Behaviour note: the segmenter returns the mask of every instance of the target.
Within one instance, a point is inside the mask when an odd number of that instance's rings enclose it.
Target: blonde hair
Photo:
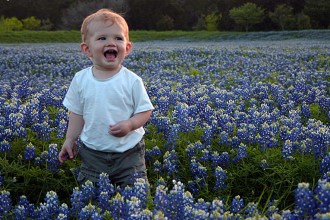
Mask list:
[[[110,25],[115,24],[113,23],[117,24],[123,28],[125,37],[128,42],[129,40],[129,28],[127,23],[125,19],[119,14],[110,10],[111,9],[101,9],[96,12],[90,15],[85,18],[82,24],[81,29],[82,42],[85,42],[88,34],[88,27],[91,22],[95,20],[103,21],[106,22],[110,21],[111,23]]]

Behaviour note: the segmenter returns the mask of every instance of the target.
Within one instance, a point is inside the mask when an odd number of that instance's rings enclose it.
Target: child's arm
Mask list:
[[[114,125],[110,125],[109,131],[109,135],[110,134],[117,137],[122,137],[126,135],[129,132],[136,129],[141,127],[147,122],[150,117],[152,110],[148,110],[148,111],[138,113],[131,117],[130,119],[119,122],[118,123]]]
[[[62,163],[66,160],[68,159],[67,154],[71,160],[74,156],[75,156],[76,152],[75,146],[74,146],[83,128],[84,124],[83,116],[70,112],[69,117],[69,122],[67,131],[66,135],[66,139],[58,156],[60,162]]]

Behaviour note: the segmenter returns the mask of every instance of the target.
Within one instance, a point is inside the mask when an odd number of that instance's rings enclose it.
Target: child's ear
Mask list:
[[[91,55],[88,45],[84,42],[80,44],[80,48],[83,53],[88,57],[89,57],[90,59]]]
[[[133,45],[132,42],[128,42],[126,45],[126,54],[129,54],[132,50]]]

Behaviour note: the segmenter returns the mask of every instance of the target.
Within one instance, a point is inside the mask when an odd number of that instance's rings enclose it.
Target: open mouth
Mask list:
[[[117,56],[118,52],[115,50],[112,49],[105,51],[104,55],[106,58],[106,59],[110,61],[115,59]]]

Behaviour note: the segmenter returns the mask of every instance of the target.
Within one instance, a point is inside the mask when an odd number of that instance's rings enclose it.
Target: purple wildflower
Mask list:
[[[294,193],[295,199],[295,209],[298,213],[298,215],[302,218],[306,218],[313,217],[316,213],[316,203],[313,192],[309,189],[309,183],[299,183],[297,188]]]
[[[226,188],[226,186],[225,181],[227,177],[226,171],[224,170],[219,166],[218,166],[215,171],[215,173],[214,173],[216,178],[215,183],[214,190],[219,190],[217,189],[222,190]]]
[[[10,211],[12,207],[12,202],[10,196],[10,192],[5,190],[1,190],[3,191],[0,191],[0,217],[5,219],[7,215]]]
[[[24,156],[24,160],[31,160],[35,158],[36,156],[36,150],[34,146],[34,145],[31,144],[33,143],[29,143],[26,147],[25,149]]]
[[[237,195],[232,201],[231,206],[231,210],[233,213],[237,213],[241,212],[241,211],[244,207],[244,200],[239,197],[241,196]]]

